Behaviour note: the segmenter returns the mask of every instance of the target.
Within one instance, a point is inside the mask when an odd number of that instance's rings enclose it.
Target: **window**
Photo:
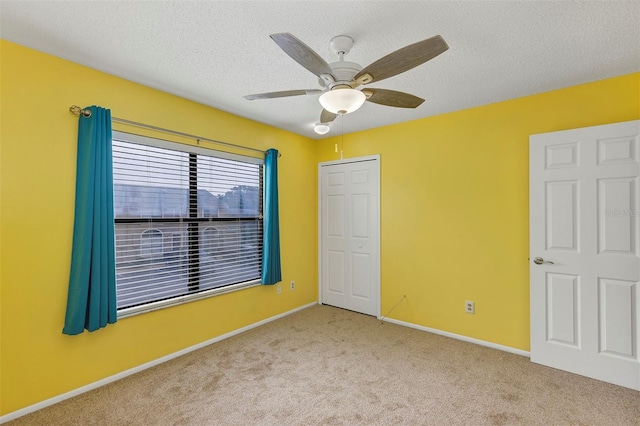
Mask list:
[[[259,283],[262,257],[262,209],[263,159],[235,155],[113,131],[113,161],[116,250],[116,282],[118,310],[124,313],[154,309],[159,305],[167,305]]]
[[[163,250],[162,241],[162,232],[156,229],[150,229],[142,232],[141,236],[140,245],[140,256],[146,257],[162,255]]]
[[[215,227],[208,227],[204,229],[202,237],[202,244],[205,250],[212,256],[214,256],[219,253],[222,245],[221,242],[221,235],[219,229]]]

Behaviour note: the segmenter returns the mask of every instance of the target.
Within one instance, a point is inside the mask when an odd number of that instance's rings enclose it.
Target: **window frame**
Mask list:
[[[184,152],[192,154],[250,163],[264,166],[264,158],[242,155],[211,149],[204,148],[198,145],[184,144],[156,137],[151,137],[114,130],[111,139],[120,141],[160,148]],[[260,277],[252,280],[182,295],[168,299],[151,302],[140,305],[118,309],[117,314],[119,319],[164,308],[241,290],[261,285]],[[264,196],[264,168],[260,176],[260,203],[263,204]],[[214,221],[201,231],[197,229],[198,222],[196,218],[195,233],[201,233],[210,227],[215,227],[218,220]],[[120,219],[114,218],[115,223],[127,223],[129,219]],[[239,218],[223,218],[219,221],[234,221]],[[149,225],[153,225],[156,218],[147,218]],[[263,220],[262,213],[258,220]],[[187,222],[188,226],[192,222]],[[260,275],[262,266],[260,265]],[[165,221],[157,217],[161,221]],[[173,222],[177,220],[169,220]]]

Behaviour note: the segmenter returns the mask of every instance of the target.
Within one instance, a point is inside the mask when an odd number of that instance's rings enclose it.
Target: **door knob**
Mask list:
[[[547,261],[540,257],[535,257],[533,261],[535,264],[540,265],[545,263],[548,264],[553,264],[555,263],[551,261]]]

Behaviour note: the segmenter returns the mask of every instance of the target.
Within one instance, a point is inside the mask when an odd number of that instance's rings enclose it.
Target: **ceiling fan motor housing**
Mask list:
[[[359,73],[363,68],[358,64],[353,62],[344,61],[332,62],[334,63],[329,64],[332,69],[335,82],[330,85],[330,87],[337,85],[348,85],[350,86],[354,79],[355,75]]]
[[[343,60],[344,55],[349,53],[354,44],[354,40],[350,37],[345,35],[339,35],[331,39],[330,43],[330,47],[333,52],[339,55],[340,59],[339,61],[328,64],[332,70],[332,78],[328,76],[319,79],[321,86],[332,89],[337,86],[348,86],[354,88],[355,86],[353,82],[355,75],[362,70],[362,67],[356,63]]]

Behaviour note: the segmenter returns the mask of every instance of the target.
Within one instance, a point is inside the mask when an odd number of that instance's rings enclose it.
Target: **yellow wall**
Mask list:
[[[1,40],[1,207],[1,289],[0,414],[6,414],[247,325],[317,300],[316,157],[315,141],[235,116]],[[296,289],[291,293],[285,285],[281,296],[277,296],[274,286],[252,288],[122,320],[102,330],[77,336],[66,336],[61,333],[64,319],[72,237],[77,119],[67,111],[71,104],[86,106],[94,104],[109,108],[115,116],[261,149],[276,148],[284,154],[279,163],[283,283],[296,279]]]
[[[409,122],[346,135],[344,139],[344,158],[376,154],[381,154],[381,301],[383,315],[403,296],[407,296],[389,316],[396,319],[525,350],[529,350],[528,175],[528,136],[533,134],[631,120],[640,118],[640,73],[624,76]],[[333,146],[342,142],[338,136],[318,142],[318,162],[338,159]],[[476,315],[469,315],[464,312],[464,300],[476,301]]]

